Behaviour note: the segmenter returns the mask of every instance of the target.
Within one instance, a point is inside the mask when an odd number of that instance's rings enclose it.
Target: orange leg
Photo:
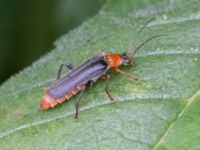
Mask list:
[[[117,68],[116,69],[115,67],[114,72],[122,74],[128,77],[129,80],[132,80],[137,81],[138,79],[138,77],[134,76],[131,75]]]
[[[106,81],[106,84],[105,91],[110,100],[113,101],[114,99],[111,95],[108,90],[108,86],[110,78],[110,75],[106,74],[102,76],[102,79]]]

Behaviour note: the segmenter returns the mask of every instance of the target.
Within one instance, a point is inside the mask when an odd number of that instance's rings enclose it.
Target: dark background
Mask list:
[[[43,55],[49,50],[53,48],[53,43],[57,38],[66,33],[70,30],[81,24],[84,20],[98,13],[99,10],[102,6],[105,0],[39,0],[1,0],[0,5],[0,21],[1,19],[0,28],[0,84],[1,84],[12,75],[22,69],[26,67]]]

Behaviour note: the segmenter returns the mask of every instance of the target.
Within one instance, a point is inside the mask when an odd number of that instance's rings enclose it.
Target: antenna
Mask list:
[[[156,19],[154,18],[152,18],[148,20],[137,33],[140,34],[145,28],[148,24],[154,20]]]
[[[153,36],[146,40],[137,47],[134,52],[133,52],[131,57],[133,57],[134,54],[143,46],[150,41],[156,38],[163,36],[168,36],[166,35],[156,35],[154,36]]]

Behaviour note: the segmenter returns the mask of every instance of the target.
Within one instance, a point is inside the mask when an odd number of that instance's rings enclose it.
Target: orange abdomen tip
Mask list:
[[[47,109],[52,106],[49,104],[51,103],[52,99],[47,93],[45,93],[42,98],[39,105],[40,109],[46,110]]]
[[[40,102],[40,106],[39,104],[40,108],[41,109],[45,110],[49,108],[50,106],[46,101],[42,99]]]

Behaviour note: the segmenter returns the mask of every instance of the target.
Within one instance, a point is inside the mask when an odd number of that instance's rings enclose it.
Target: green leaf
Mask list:
[[[98,15],[90,19],[78,28],[72,31],[55,42],[55,49],[32,65],[13,77],[0,87],[0,145],[1,149],[117,149],[199,149],[200,123],[200,45],[200,17],[199,0],[178,0],[174,1],[168,0],[111,0],[107,2]],[[153,35],[165,34],[169,35],[152,41],[143,47],[136,55],[134,60],[136,64],[135,68],[126,66],[121,69],[139,77],[139,82],[132,82],[128,80],[122,75],[116,75],[111,73],[111,81],[109,87],[110,91],[115,98],[115,102],[110,102],[104,92],[105,82],[100,80],[95,83],[93,87],[87,89],[81,102],[79,119],[76,123],[73,118],[74,106],[77,96],[52,109],[45,111],[39,110],[38,104],[43,92],[38,86],[51,83],[55,78],[59,67],[63,62],[70,62],[77,65],[98,51],[103,51],[107,53],[121,53],[128,50],[131,44],[134,48]],[[139,36],[137,32],[149,18],[156,18],[145,29]]]

